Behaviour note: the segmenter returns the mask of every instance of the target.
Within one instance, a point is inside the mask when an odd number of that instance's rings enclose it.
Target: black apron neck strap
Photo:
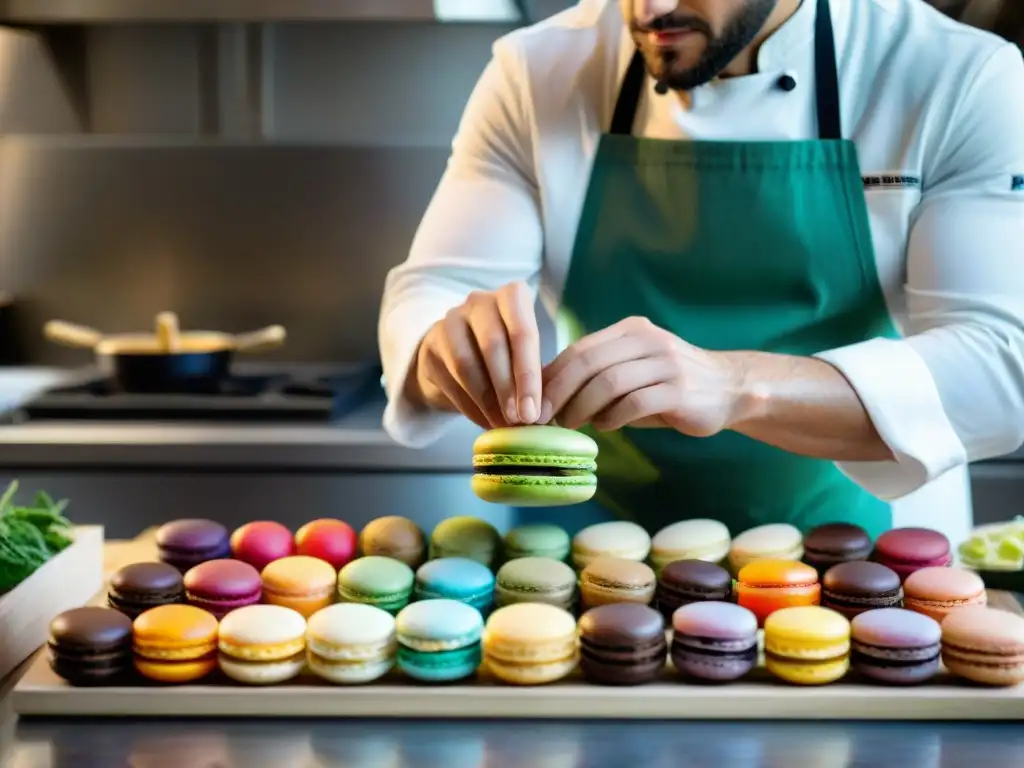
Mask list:
[[[820,140],[838,140],[842,138],[840,97],[833,24],[829,0],[816,0],[815,43],[815,73],[816,105]],[[617,135],[631,135],[646,76],[646,70],[641,52],[637,51],[632,58],[621,86],[610,127],[609,133]]]

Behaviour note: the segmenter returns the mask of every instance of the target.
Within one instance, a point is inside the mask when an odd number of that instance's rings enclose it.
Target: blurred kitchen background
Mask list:
[[[211,516],[231,525],[270,517],[295,526],[315,517],[338,516],[357,525],[383,514],[409,514],[427,527],[452,514],[477,514],[505,527],[512,511],[479,502],[469,491],[470,447],[477,430],[467,424],[427,452],[399,449],[383,434],[376,343],[377,314],[384,274],[405,257],[417,224],[442,171],[461,110],[498,36],[575,4],[564,0],[0,0],[0,406],[9,410],[0,428],[0,484],[18,476],[27,492],[39,488],[74,501],[68,512],[78,521],[104,523],[110,537],[124,537],[174,517]],[[116,396],[97,384],[92,351],[55,345],[41,334],[45,322],[59,318],[111,333],[149,331],[161,309],[178,312],[183,328],[241,332],[280,323],[289,334],[280,350],[244,356],[244,388],[196,399]],[[976,522],[1012,518],[1024,493],[1023,454],[974,467]],[[935,1],[945,12],[1019,41],[1024,25],[1021,0]],[[591,520],[574,511],[570,529]]]

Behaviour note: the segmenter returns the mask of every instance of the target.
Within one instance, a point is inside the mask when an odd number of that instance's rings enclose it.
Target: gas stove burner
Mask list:
[[[38,395],[4,417],[7,424],[40,421],[161,421],[245,422],[330,422],[341,418],[379,394],[381,369],[377,362],[322,368],[287,367],[276,371],[241,371],[222,382],[219,391],[211,394],[133,394],[120,392],[111,378],[99,376],[72,385],[50,389]]]

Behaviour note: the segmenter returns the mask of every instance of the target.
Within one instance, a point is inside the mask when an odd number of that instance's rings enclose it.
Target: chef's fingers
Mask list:
[[[587,353],[591,350],[630,335],[635,325],[639,325],[639,320],[635,322],[630,318],[591,334],[585,336],[567,347],[552,361],[545,367],[542,373],[543,383],[545,387],[553,380],[557,378],[562,371],[568,364],[579,356]]]
[[[433,386],[437,387],[458,411],[483,429],[491,428],[490,422],[481,410],[448,369],[447,363],[437,354],[436,350],[430,350],[425,357],[425,363],[427,378]]]
[[[447,314],[444,320],[444,331],[438,351],[448,371],[484,416],[491,427],[503,426],[505,421],[500,412],[490,404],[497,402],[488,396],[492,389],[489,377],[474,336],[464,315],[465,307],[458,307]]]
[[[562,411],[569,400],[578,393],[593,379],[614,366],[632,363],[651,357],[657,349],[655,342],[650,337],[631,336],[613,339],[602,345],[566,349],[564,362],[556,375],[545,382],[544,389],[545,408],[551,407],[551,415],[559,417],[560,423],[565,424]]]
[[[566,404],[559,413],[559,424],[570,429],[577,429],[587,424],[604,411],[612,407],[621,399],[633,392],[645,389],[670,380],[676,370],[671,361],[657,356],[644,359],[615,364],[599,372],[577,392],[572,394]]]
[[[502,287],[496,294],[498,308],[508,335],[516,394],[516,404],[520,424],[533,424],[538,420],[541,410],[541,365],[539,332],[532,293],[524,282],[516,282]]]
[[[636,422],[648,419],[673,410],[678,407],[678,389],[671,384],[663,383],[642,389],[635,390],[622,398],[615,404],[593,419],[592,423],[595,429],[603,431],[613,431]]]
[[[498,410],[504,414],[504,420],[511,425],[520,422],[516,402],[516,389],[513,375],[509,337],[494,295],[480,292],[471,294],[467,302],[469,325],[488,374]]]

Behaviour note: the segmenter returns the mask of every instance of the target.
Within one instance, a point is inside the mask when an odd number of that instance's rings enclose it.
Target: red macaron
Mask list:
[[[261,572],[270,562],[293,555],[295,551],[295,544],[292,532],[285,526],[277,522],[269,521],[254,521],[246,524],[235,530],[230,541],[233,558],[249,564]]]
[[[357,550],[358,537],[354,529],[343,521],[335,519],[316,519],[299,528],[295,536],[296,554],[314,557],[330,563],[336,570],[341,568],[354,558]]]
[[[190,569],[184,576],[187,603],[212,613],[218,620],[233,610],[260,602],[262,595],[262,579],[259,572],[253,566],[238,560],[222,559],[205,562]]]
[[[902,581],[916,571],[926,567],[949,566],[953,563],[950,542],[942,533],[929,529],[908,527],[895,529],[885,532],[876,540],[873,560],[887,566],[897,573]]]

